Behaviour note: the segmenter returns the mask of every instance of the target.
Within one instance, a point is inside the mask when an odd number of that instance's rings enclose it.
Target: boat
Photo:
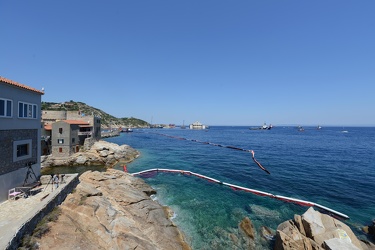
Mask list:
[[[317,127],[317,131],[318,130],[322,129],[322,127],[318,125]]]
[[[191,129],[200,130],[204,129],[203,130],[207,128],[206,125],[201,124],[199,121],[197,121],[189,125],[190,130]]]
[[[341,133],[348,133],[348,130],[345,130],[343,126],[343,131],[342,129]]]
[[[134,131],[130,128],[123,128],[121,132],[130,133],[128,132],[132,132]]]
[[[271,123],[268,127],[265,122],[263,125],[264,126],[258,127],[251,127],[250,130],[269,130],[273,128],[272,124]]]
[[[184,125],[184,121],[183,120],[183,125],[179,127],[182,129],[185,129],[187,127]]]

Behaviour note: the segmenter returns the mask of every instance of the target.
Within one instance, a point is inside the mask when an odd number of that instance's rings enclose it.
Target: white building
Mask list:
[[[28,183],[36,182],[34,175],[29,175],[31,169],[38,179],[40,175],[40,160],[41,152],[40,148],[41,142],[41,97],[44,92],[13,81],[0,76],[0,172],[0,202],[8,199],[8,190],[15,187],[24,185],[25,181]]]

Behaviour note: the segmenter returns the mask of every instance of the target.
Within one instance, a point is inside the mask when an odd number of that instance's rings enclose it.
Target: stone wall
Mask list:
[[[67,114],[66,119],[69,120],[78,120],[87,122],[91,125],[93,125],[94,121],[94,117],[93,115],[83,114],[82,112],[78,111],[67,111]]]
[[[9,243],[6,249],[9,250],[16,250],[20,244],[23,237],[27,234],[31,234],[37,225],[43,218],[45,216],[52,211],[55,207],[59,205],[64,201],[68,194],[69,194],[75,189],[79,182],[78,174],[74,174],[72,179],[66,186],[62,187],[61,191],[40,210],[33,216],[24,224],[20,228],[17,233],[14,237]]]
[[[91,147],[95,144],[96,140],[94,138],[90,137],[88,138],[86,138],[84,142],[83,149],[83,151],[87,151],[91,149]]]
[[[46,124],[51,124],[57,120],[65,120],[67,116],[67,111],[42,111],[42,119],[45,123]]]
[[[38,162],[37,155],[38,142],[37,137],[38,133],[37,129],[22,129],[20,130],[0,130],[0,139],[1,143],[0,158],[0,175],[8,173],[24,167],[30,162]],[[25,140],[26,139],[31,139],[32,141],[31,157],[27,159],[21,160],[14,162],[13,159],[13,141]]]

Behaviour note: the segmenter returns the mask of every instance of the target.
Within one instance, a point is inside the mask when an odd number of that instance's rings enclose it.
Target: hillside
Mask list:
[[[140,119],[134,118],[133,117],[127,118],[117,118],[101,110],[88,105],[82,102],[77,102],[70,100],[72,101],[62,103],[46,102],[42,102],[42,110],[67,111],[80,111],[88,115],[95,115],[101,117],[101,121],[102,127],[110,127],[114,128],[123,127],[130,127],[134,128],[141,127],[148,127],[149,125],[148,123]]]

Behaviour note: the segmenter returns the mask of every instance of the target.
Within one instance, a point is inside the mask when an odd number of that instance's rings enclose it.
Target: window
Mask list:
[[[59,128],[59,133],[62,134],[63,130],[63,128]]]
[[[21,145],[17,145],[17,157],[25,156],[28,155],[29,149],[29,144],[19,144]]]
[[[13,162],[26,159],[31,158],[32,154],[32,140],[31,139],[27,140],[13,141]]]
[[[37,119],[37,105],[35,104],[26,103],[22,102],[19,102],[18,107],[18,117],[21,118]]]
[[[75,143],[75,138],[72,138],[72,143]]]
[[[0,98],[0,117],[12,117],[12,100]]]
[[[64,144],[64,139],[57,139],[57,143],[60,144]]]

